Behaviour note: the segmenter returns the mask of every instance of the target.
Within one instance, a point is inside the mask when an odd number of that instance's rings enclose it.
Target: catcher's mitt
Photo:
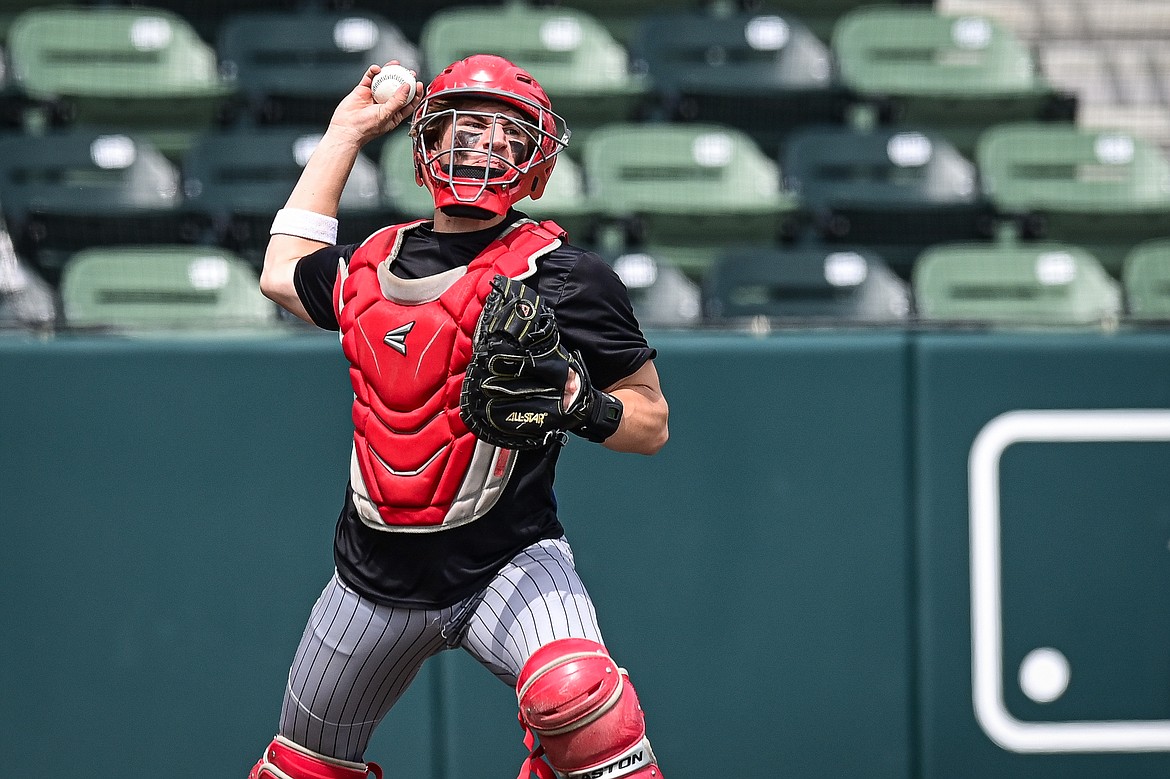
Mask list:
[[[562,431],[569,430],[595,441],[602,441],[616,430],[623,410],[619,400],[592,387],[580,355],[564,349],[554,315],[534,290],[515,280],[496,274],[474,334],[473,354],[462,385],[460,408],[462,420],[477,437],[493,445],[511,449],[536,449],[562,437]],[[579,377],[579,388],[566,407],[564,397],[571,370]]]

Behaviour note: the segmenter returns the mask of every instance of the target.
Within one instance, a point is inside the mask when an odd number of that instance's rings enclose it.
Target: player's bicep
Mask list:
[[[339,330],[337,296],[339,281],[339,269],[346,267],[355,245],[325,247],[297,260],[293,278],[297,299],[307,316],[306,320],[325,330]]]
[[[307,241],[301,238],[283,235],[274,235],[269,243],[260,279],[260,289],[264,295],[291,313],[308,322],[313,322],[297,293],[295,278],[296,268],[300,258],[321,247],[320,243]]]
[[[612,394],[619,390],[630,390],[638,392],[650,398],[662,398],[662,390],[660,380],[653,360],[648,360],[633,373],[613,383],[603,390]]]

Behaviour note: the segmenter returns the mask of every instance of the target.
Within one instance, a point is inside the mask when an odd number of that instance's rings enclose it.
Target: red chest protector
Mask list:
[[[386,531],[431,532],[465,524],[481,517],[495,504],[511,475],[515,453],[479,441],[459,419],[460,389],[471,354],[471,341],[495,273],[522,280],[535,272],[537,260],[561,245],[564,233],[555,223],[517,222],[467,266],[422,279],[403,280],[389,272],[407,233],[423,221],[385,228],[371,236],[357,249],[339,279],[335,292],[343,351],[349,361],[354,397],[352,412],[354,427],[351,479],[357,510],[366,524]]]

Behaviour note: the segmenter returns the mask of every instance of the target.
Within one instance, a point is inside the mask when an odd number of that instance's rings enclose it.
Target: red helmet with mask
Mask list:
[[[453,216],[486,219],[505,214],[513,204],[525,197],[538,198],[542,195],[559,153],[567,144],[570,133],[563,118],[554,113],[547,93],[527,71],[497,55],[478,54],[451,64],[434,78],[412,120],[413,157],[417,181],[430,190],[436,207]]]

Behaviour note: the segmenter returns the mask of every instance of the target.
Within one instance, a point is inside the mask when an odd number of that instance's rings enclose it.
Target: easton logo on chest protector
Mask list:
[[[412,321],[387,332],[383,340],[385,344],[401,354],[405,356],[407,352],[406,347],[406,337],[414,327],[416,323]]]
[[[492,508],[510,479],[516,453],[478,440],[459,418],[459,398],[475,332],[492,277],[497,273],[520,280],[535,272],[538,259],[561,245],[564,233],[555,223],[522,221],[501,235],[468,265],[422,279],[398,279],[390,270],[406,234],[422,222],[386,228],[365,241],[341,272],[336,307],[354,392],[354,441],[350,473],[355,508],[365,524],[378,529],[401,532],[433,532],[472,522]],[[383,344],[404,357],[387,360]]]

